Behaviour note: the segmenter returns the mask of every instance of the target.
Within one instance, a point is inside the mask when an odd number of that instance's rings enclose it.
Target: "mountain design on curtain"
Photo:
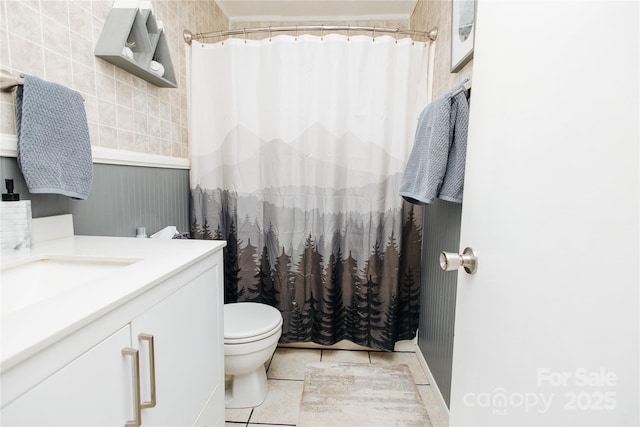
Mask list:
[[[189,129],[191,168],[191,232],[194,238],[227,240],[224,252],[225,303],[253,301],[278,307],[283,317],[282,343],[309,342],[330,345],[345,339],[373,349],[393,350],[396,340],[414,339],[418,323],[422,213],[417,206],[405,204],[398,191],[413,142],[417,121],[428,100],[428,68],[431,45],[406,38],[330,35],[320,37],[306,34],[295,37],[283,35],[261,40],[230,39],[210,44],[194,41],[190,49],[191,87]]]
[[[420,208],[403,202],[398,193],[404,162],[393,157],[379,146],[361,141],[351,133],[337,137],[316,123],[293,141],[286,142],[279,139],[264,141],[240,125],[232,130],[218,149],[209,156],[217,164],[201,181],[225,183],[226,188],[203,188],[198,184],[191,192],[191,235],[198,239],[222,239],[228,241],[224,251],[224,289],[225,303],[249,301],[272,305],[281,311],[284,322],[281,343],[310,342],[329,346],[345,339],[366,347],[391,351],[396,341],[415,338],[418,323],[419,305],[422,212]],[[232,150],[238,151],[242,146],[242,154],[235,165],[221,161]],[[352,153],[363,153],[357,157],[341,155],[346,145]],[[233,190],[234,186],[226,183],[241,183],[242,193]],[[388,176],[380,175],[390,170],[395,172]],[[274,186],[264,187],[264,182],[272,182]]]

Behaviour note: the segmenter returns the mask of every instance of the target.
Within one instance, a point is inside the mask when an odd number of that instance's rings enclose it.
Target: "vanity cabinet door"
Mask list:
[[[123,426],[125,422],[134,418],[133,399],[133,359],[123,355],[122,349],[131,345],[130,327],[127,325],[71,362],[63,368],[2,409],[1,417],[3,426]]]
[[[150,341],[149,336],[153,337],[155,372],[156,402],[154,407],[142,407],[142,425],[157,426],[192,426],[216,389],[220,397],[214,404],[214,412],[218,417],[224,413],[224,384],[222,306],[222,288],[219,278],[221,272],[219,264],[205,272],[147,311],[131,321],[133,346],[140,351],[141,397],[143,402],[152,401],[151,394]],[[220,411],[215,410],[216,404]]]

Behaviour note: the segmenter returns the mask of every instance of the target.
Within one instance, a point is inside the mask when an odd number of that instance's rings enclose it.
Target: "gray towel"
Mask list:
[[[400,187],[400,195],[412,204],[431,204],[435,198],[439,196],[445,200],[456,201],[460,202],[462,197],[462,188],[464,175],[464,164],[466,152],[466,129],[468,125],[468,106],[465,95],[461,93],[452,99],[452,94],[468,80],[464,80],[445,94],[428,104],[421,114],[418,123],[414,144],[403,177]],[[466,114],[463,112],[466,105]]]
[[[466,155],[467,140],[469,116],[469,106],[465,93],[461,93],[452,98],[450,122],[452,133],[451,144],[448,157],[446,170],[438,196],[440,199],[452,202],[461,203],[463,196]]]
[[[58,84],[45,81],[33,76],[23,75],[24,85],[18,86],[16,99],[18,140],[17,149],[17,160],[30,192],[35,193],[56,193],[79,199],[87,199],[93,176],[93,167],[90,140],[83,98],[79,93]]]

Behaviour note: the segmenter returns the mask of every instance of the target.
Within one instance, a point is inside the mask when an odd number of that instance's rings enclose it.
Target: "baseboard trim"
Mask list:
[[[430,370],[422,352],[416,342],[415,351],[416,355],[434,392],[437,398],[437,402],[443,414],[446,414],[447,421],[447,425],[449,425],[449,409],[446,404],[439,388]]]

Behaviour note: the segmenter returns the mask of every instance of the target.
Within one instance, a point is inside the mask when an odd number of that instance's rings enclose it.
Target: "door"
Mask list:
[[[639,50],[639,2],[518,2],[481,0],[478,5],[471,110],[460,249],[471,245],[479,255],[478,272],[473,275],[458,271],[450,419],[452,425],[639,425],[638,316],[639,257],[638,244]]]

